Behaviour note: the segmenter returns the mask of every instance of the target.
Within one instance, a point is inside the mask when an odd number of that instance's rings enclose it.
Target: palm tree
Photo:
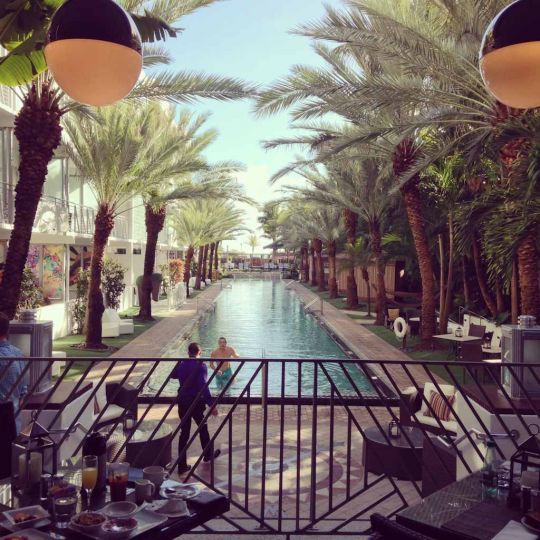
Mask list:
[[[189,286],[191,271],[195,249],[199,248],[199,259],[202,263],[201,253],[201,247],[212,242],[216,243],[234,237],[234,235],[242,230],[243,212],[235,208],[231,202],[220,200],[192,200],[174,204],[170,219],[170,223],[176,234],[177,239],[187,245],[184,277],[188,298],[190,293]],[[194,288],[200,287],[201,274],[199,266],[197,273],[197,282]]]
[[[339,207],[317,204],[312,202],[307,198],[298,197],[290,202],[287,211],[291,215],[284,221],[283,234],[285,246],[288,242],[286,238],[293,237],[289,242],[293,243],[299,239],[312,237],[316,235],[321,243],[320,250],[314,248],[319,254],[317,260],[318,266],[317,270],[319,287],[321,291],[321,276],[324,276],[324,268],[322,256],[322,243],[326,248],[329,266],[329,277],[328,281],[329,297],[333,299],[338,297],[338,291],[336,261],[336,243],[343,238],[345,233],[342,212]],[[301,246],[305,251],[305,244],[300,241]]]
[[[215,140],[216,134],[214,130],[200,131],[206,120],[205,116],[195,117],[187,111],[181,112],[177,120],[175,111],[161,108],[152,118],[155,128],[161,134],[154,139],[156,144],[147,145],[142,164],[142,174],[148,179],[147,186],[142,195],[145,208],[145,218],[147,237],[139,313],[137,318],[144,320],[152,320],[151,303],[152,279],[158,238],[165,225],[167,206],[170,201],[198,198],[218,198],[229,199],[242,198],[243,191],[232,176],[241,166],[234,164],[209,165],[200,154]]]
[[[263,206],[262,213],[259,217],[258,220],[264,233],[264,236],[272,241],[272,258],[274,263],[276,262],[279,236],[279,227],[281,216],[281,210],[279,202],[274,201],[270,201]]]
[[[0,310],[12,317],[15,313],[19,297],[22,274],[28,252],[33,225],[50,162],[61,141],[61,119],[66,113],[82,108],[67,100],[48,75],[43,49],[46,30],[56,9],[63,4],[62,0],[34,0],[29,10],[27,0],[17,0],[3,6],[0,15],[0,44],[9,52],[0,58],[0,84],[24,88],[21,97],[23,104],[15,120],[15,135],[19,144],[19,180],[16,187],[14,223],[6,255],[5,269],[0,287]],[[174,73],[161,71],[141,79],[130,96],[131,99],[167,100],[175,104],[201,98],[226,100],[246,97],[252,93],[253,88],[235,79],[187,72]],[[131,14],[144,42],[152,42],[176,36],[177,31],[174,26],[180,18],[198,8],[211,4],[215,0],[192,0],[186,3],[173,0],[124,0],[122,3]],[[146,45],[144,51],[146,55],[145,66],[149,68],[171,61],[164,48]]]
[[[251,265],[253,268],[254,256],[254,252],[257,247],[259,243],[257,235],[253,234],[252,234],[248,236],[248,245],[250,246],[251,250]]]
[[[66,151],[80,174],[88,181],[96,199],[97,205],[89,283],[85,347],[95,349],[104,348],[101,339],[101,320],[104,309],[101,287],[101,275],[105,249],[110,235],[114,227],[115,218],[124,210],[127,202],[135,193],[141,193],[153,178],[148,179],[141,175],[141,166],[145,161],[145,149],[151,146],[159,136],[160,132],[153,133],[148,129],[152,124],[152,117],[155,107],[136,108],[132,105],[125,104],[101,109],[96,113],[98,117],[97,121],[87,118],[64,118],[64,125],[70,141]]]

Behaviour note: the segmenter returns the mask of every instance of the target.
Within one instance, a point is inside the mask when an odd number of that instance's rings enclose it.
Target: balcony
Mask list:
[[[233,378],[219,388],[211,370],[207,384],[220,415],[213,417],[207,408],[205,414],[212,444],[222,452],[213,463],[204,463],[198,435],[203,426],[193,426],[185,446],[177,451],[182,424],[177,415],[177,397],[167,389],[176,359],[107,359],[79,361],[75,371],[69,363],[59,369],[46,399],[33,403],[32,393],[50,376],[46,366],[54,360],[27,359],[25,369],[30,375],[31,386],[18,414],[23,422],[30,420],[33,408],[46,428],[53,426],[61,460],[79,456],[86,435],[108,418],[107,436],[110,440],[108,461],[126,460],[140,468],[158,463],[167,467],[175,479],[178,460],[187,454],[192,467],[183,481],[196,483],[227,496],[232,510],[221,519],[206,525],[205,534],[222,534],[224,539],[237,534],[303,535],[307,534],[365,536],[370,529],[369,516],[376,512],[390,517],[399,514],[411,518],[419,512],[405,511],[458,480],[475,479],[484,459],[486,439],[493,439],[499,456],[507,460],[521,443],[534,433],[540,400],[526,392],[522,400],[511,399],[496,367],[477,362],[445,362],[349,360],[270,360],[244,359],[233,362]],[[442,396],[453,417],[451,426],[438,418],[426,391],[428,385]],[[452,520],[477,502],[476,498],[463,498],[461,506],[447,504],[437,519]],[[521,363],[519,368],[507,367],[518,380],[529,370],[539,382],[539,365]],[[46,405],[51,396],[60,396],[71,404],[55,415]],[[431,426],[415,419],[423,408],[432,412]],[[361,388],[350,370],[359,370],[370,383]],[[389,426],[391,420],[399,425],[398,438],[393,441]],[[121,414],[110,421],[109,412],[120,410]],[[138,443],[141,433],[146,433],[145,445]],[[114,382],[116,390],[104,389]]]
[[[6,86],[0,85],[0,105],[1,105],[9,109],[13,112],[16,112],[19,107],[19,100],[16,95],[14,91],[10,88]]]
[[[115,218],[115,222],[113,230],[110,236],[117,239],[127,240],[130,238],[129,229],[129,222],[126,216],[120,215]]]

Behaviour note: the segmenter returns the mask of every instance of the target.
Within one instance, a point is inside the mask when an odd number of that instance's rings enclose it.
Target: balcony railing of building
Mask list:
[[[115,218],[115,222],[113,230],[110,236],[118,239],[127,240],[130,238],[129,229],[129,222],[126,216],[120,215]]]
[[[77,234],[92,235],[94,230],[95,211],[91,208],[67,202],[59,198],[44,195],[41,198],[35,218],[34,227],[37,231],[52,234],[61,234],[69,232]],[[5,183],[0,183],[0,224],[12,225],[14,218],[14,202],[15,194],[13,186]]]
[[[505,364],[503,384],[499,366],[468,362],[373,361],[353,360],[235,360],[232,377],[217,388],[217,373],[211,370],[205,386],[183,406],[181,421],[177,415],[177,382],[170,379],[177,359],[131,359],[67,360],[50,380],[52,359],[31,359],[7,396],[12,397],[23,379],[30,375],[30,386],[15,415],[24,424],[34,417],[48,429],[54,429],[60,460],[79,456],[85,437],[99,426],[108,439],[108,461],[125,460],[139,468],[155,464],[166,466],[174,476],[178,464],[187,458],[192,465],[184,481],[197,482],[229,497],[232,510],[200,531],[204,534],[282,534],[288,537],[314,535],[367,535],[370,515],[377,512],[390,517],[449,483],[479,470],[483,462],[486,440],[493,439],[499,457],[508,459],[522,441],[534,434],[540,408],[539,364]],[[193,414],[201,414],[197,423],[179,448],[178,436]],[[213,395],[211,407],[202,413],[199,404],[208,387]],[[221,449],[220,457],[206,464],[202,458],[213,448]],[[443,419],[432,394],[437,393],[449,416]],[[444,519],[450,519],[464,509],[447,507]],[[210,433],[200,449],[198,438],[207,425]],[[393,440],[390,422],[398,424],[398,438]],[[517,387],[521,397],[510,397]],[[2,378],[10,365],[0,368]]]
[[[0,87],[0,103],[6,107],[13,111],[17,110],[19,105],[19,101],[13,90],[9,87],[2,85]]]

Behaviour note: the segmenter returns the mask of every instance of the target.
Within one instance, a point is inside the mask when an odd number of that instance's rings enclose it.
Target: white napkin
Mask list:
[[[537,540],[538,536],[535,534],[528,531],[519,523],[515,521],[511,521],[491,540]]]

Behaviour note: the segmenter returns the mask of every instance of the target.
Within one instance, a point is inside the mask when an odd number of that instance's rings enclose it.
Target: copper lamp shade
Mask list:
[[[502,103],[513,108],[524,109],[540,107],[540,2],[536,0],[517,0],[501,11],[492,22],[485,33],[480,54],[480,68],[483,79],[489,91]]]
[[[125,97],[134,88],[142,69],[142,54],[141,39],[133,20],[125,10],[112,0],[67,0],[55,13],[48,32],[44,51],[48,66],[57,83],[68,96],[81,103],[94,106],[102,106],[111,104]]]

